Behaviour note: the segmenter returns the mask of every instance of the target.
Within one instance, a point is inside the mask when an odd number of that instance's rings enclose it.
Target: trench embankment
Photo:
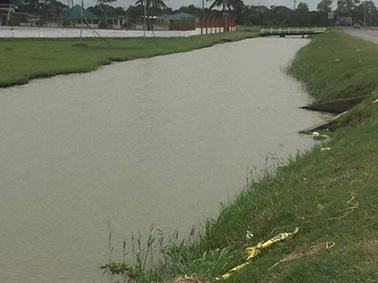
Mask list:
[[[300,50],[289,71],[304,83],[316,100],[327,102],[350,97],[352,90],[355,97],[368,93],[373,94],[356,105],[340,118],[334,131],[328,133],[329,137],[306,154],[294,158],[286,165],[278,168],[275,174],[267,176],[253,183],[231,203],[222,209],[221,215],[215,221],[209,221],[197,244],[188,244],[175,249],[170,255],[171,263],[168,268],[161,270],[164,277],[172,278],[181,274],[194,274],[203,279],[213,278],[242,263],[244,259],[243,251],[246,246],[253,246],[262,239],[266,239],[280,231],[291,231],[296,225],[301,229],[294,239],[273,247],[262,256],[255,258],[250,266],[238,271],[229,278],[227,282],[249,282],[252,277],[255,282],[309,282],[323,282],[327,281],[338,282],[378,281],[378,260],[376,256],[378,249],[376,236],[378,212],[377,208],[378,200],[377,187],[378,153],[376,142],[378,135],[378,103],[373,103],[378,97],[376,74],[378,47],[371,43],[339,33],[332,32],[315,37],[309,45]],[[346,89],[351,90],[349,94],[341,91]]]
[[[203,35],[181,38],[177,37],[173,38],[128,38],[124,39],[116,38],[107,38],[105,42],[87,38],[80,41],[71,38],[65,39],[41,38],[42,39],[20,38],[0,38],[1,45],[0,52],[5,55],[0,57],[0,65],[7,68],[0,68],[0,88],[26,84],[31,80],[75,73],[83,73],[93,71],[104,65],[108,65],[115,61],[119,62],[170,54],[185,52],[208,47],[218,44],[228,42],[237,41],[248,38],[253,38],[258,36],[257,31],[237,31],[226,33]]]

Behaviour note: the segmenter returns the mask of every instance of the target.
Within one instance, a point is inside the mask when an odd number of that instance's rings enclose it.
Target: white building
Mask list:
[[[11,13],[15,11],[14,10],[10,0],[0,0],[0,26],[4,26],[11,25],[10,20],[11,22]]]

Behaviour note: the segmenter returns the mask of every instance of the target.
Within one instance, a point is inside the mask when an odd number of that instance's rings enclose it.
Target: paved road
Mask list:
[[[378,30],[376,31],[367,30],[353,29],[348,29],[344,31],[344,32],[352,36],[354,36],[362,38],[366,40],[371,41],[378,44]]]

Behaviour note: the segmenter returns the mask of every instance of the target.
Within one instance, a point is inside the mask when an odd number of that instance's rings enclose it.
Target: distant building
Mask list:
[[[13,5],[11,4],[11,0],[0,0],[0,26],[34,26],[38,25],[39,22],[41,17],[40,16],[32,15],[27,13],[23,13],[15,12]]]
[[[11,0],[0,0],[0,26],[5,26],[10,25],[11,19],[11,15],[13,11],[14,13],[13,5],[11,4]]]
[[[129,20],[127,16],[116,16],[112,15],[110,16],[100,16],[98,17],[99,21],[98,27],[101,28],[109,28],[118,29],[127,28],[129,25]]]
[[[11,22],[9,25],[19,26],[30,27],[38,26],[40,21],[40,16],[28,14],[29,13],[24,13],[12,12],[11,15]]]
[[[198,18],[190,14],[183,12],[182,12],[169,16],[169,30],[181,30],[179,31],[195,30],[196,28],[196,23],[198,22]]]
[[[83,27],[85,27],[89,24],[91,27],[96,28],[98,27],[99,18],[95,15],[86,9],[83,8],[83,12],[81,11],[81,7],[80,5],[76,5],[74,6],[63,13],[62,12],[61,18],[63,21],[65,26],[80,27],[81,25],[81,13],[83,13]]]

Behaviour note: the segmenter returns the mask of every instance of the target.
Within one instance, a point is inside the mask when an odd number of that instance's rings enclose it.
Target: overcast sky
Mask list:
[[[247,5],[263,5],[269,7],[272,5],[280,6],[286,6],[293,9],[294,4],[294,0],[242,0]],[[169,0],[164,2],[170,7],[175,10],[183,6],[188,6],[192,4],[197,7],[202,7],[202,0]],[[127,9],[130,5],[134,5],[137,0],[118,0],[112,4],[115,6],[119,6]],[[297,3],[302,2],[306,3],[309,6],[310,10],[315,10],[320,0],[301,0],[303,1],[298,0]],[[94,6],[97,2],[97,0],[84,0],[84,7]],[[71,3],[71,0],[59,0],[65,4]],[[205,6],[207,7],[213,2],[205,0]],[[80,4],[80,0],[74,0],[74,4]],[[336,0],[333,2],[337,2]]]

